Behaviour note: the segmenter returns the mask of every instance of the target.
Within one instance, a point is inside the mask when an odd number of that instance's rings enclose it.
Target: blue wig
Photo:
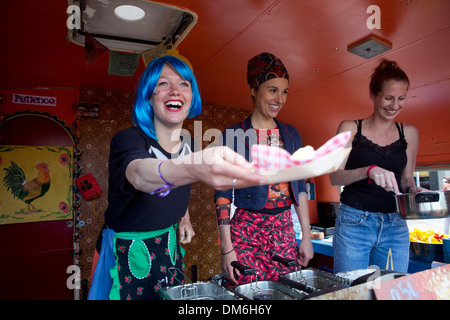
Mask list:
[[[162,70],[166,63],[176,70],[183,79],[191,83],[192,95],[192,102],[188,112],[188,118],[193,118],[200,114],[202,108],[200,95],[196,79],[190,67],[183,61],[171,55],[165,55],[153,60],[142,75],[134,104],[132,120],[134,124],[143,130],[147,136],[155,140],[158,140],[154,127],[153,121],[154,117],[153,107],[150,103],[150,98],[153,93]]]

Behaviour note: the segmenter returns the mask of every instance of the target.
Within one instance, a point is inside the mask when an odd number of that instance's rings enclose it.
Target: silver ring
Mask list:
[[[232,184],[233,190],[236,186],[237,180],[235,177],[232,182]]]
[[[193,237],[189,235],[185,236],[188,238],[192,238]]]

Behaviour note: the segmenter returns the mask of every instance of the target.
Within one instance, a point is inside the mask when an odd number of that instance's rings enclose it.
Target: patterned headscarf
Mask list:
[[[285,78],[289,81],[289,76],[287,70],[281,60],[272,54],[264,52],[248,60],[247,77],[247,81],[251,88],[257,88],[263,83],[271,79],[276,78]]]

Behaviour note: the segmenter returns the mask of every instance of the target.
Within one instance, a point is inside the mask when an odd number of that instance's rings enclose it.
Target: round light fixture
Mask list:
[[[142,19],[145,15],[145,11],[138,7],[133,5],[120,5],[114,9],[114,12],[117,17],[123,20],[130,21],[137,21]]]

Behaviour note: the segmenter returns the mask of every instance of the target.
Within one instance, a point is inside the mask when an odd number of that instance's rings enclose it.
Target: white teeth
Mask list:
[[[178,108],[183,106],[181,105],[183,105],[181,101],[169,101],[164,104],[168,107],[173,108]]]

